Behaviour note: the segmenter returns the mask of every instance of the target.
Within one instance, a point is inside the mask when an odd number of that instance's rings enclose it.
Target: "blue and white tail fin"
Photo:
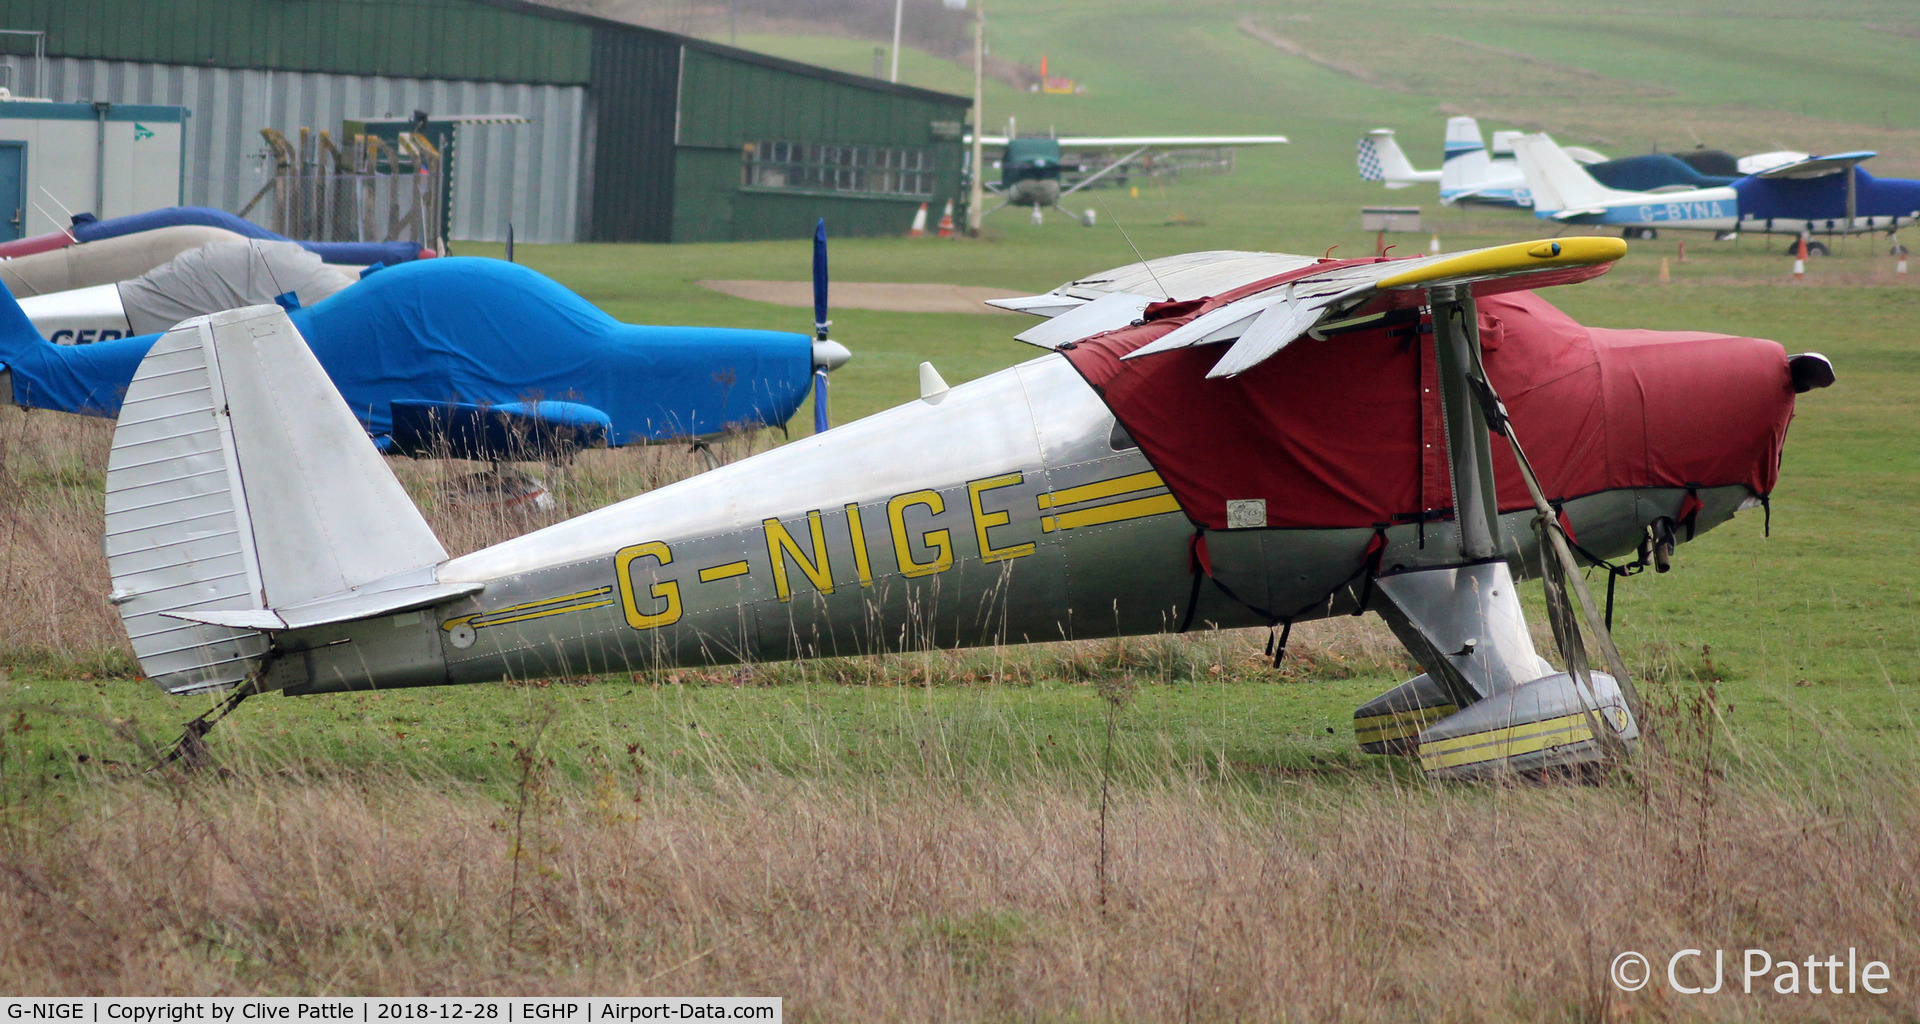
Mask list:
[[[1615,203],[1638,199],[1638,194],[1610,189],[1595,179],[1544,132],[1522,136],[1514,141],[1515,155],[1533,198],[1536,216],[1562,218],[1598,212]]]
[[[1392,129],[1375,129],[1359,139],[1357,148],[1359,173],[1363,180],[1384,182],[1388,189],[1404,188],[1413,184],[1440,180],[1438,171],[1417,171],[1398,146]]]
[[[267,632],[294,624],[287,610],[352,600],[365,606],[363,588],[393,594],[395,587],[366,585],[411,572],[430,590],[432,567],[447,558],[444,550],[283,310],[274,306],[254,306],[192,319],[167,332],[149,351],[129,384],[114,435],[106,479],[105,549],[118,605],[143,672],[168,693],[189,693],[237,686],[259,669],[268,653]]]
[[[1471,117],[1460,116],[1448,118],[1443,162],[1439,186],[1443,199],[1457,194],[1477,191],[1485,186],[1489,177],[1490,161],[1477,121]]]

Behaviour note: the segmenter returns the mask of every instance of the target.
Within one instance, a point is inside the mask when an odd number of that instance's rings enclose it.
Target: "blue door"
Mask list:
[[[0,242],[9,242],[27,232],[27,144],[23,142],[0,142]]]
[[[26,205],[25,176],[25,142],[0,142],[0,242],[12,241],[24,236],[24,210]]]

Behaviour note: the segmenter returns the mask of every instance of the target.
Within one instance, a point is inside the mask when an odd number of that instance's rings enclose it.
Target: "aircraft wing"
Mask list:
[[[1753,176],[1765,179],[1786,178],[1813,178],[1841,172],[1877,155],[1876,151],[1858,151],[1847,153],[1807,157],[1763,170]]]
[[[1739,158],[1736,162],[1737,170],[1744,175],[1751,175],[1792,163],[1808,159],[1810,155],[1804,152],[1783,150],[1749,155]]]
[[[383,454],[490,461],[528,461],[564,455],[585,448],[606,446],[612,419],[600,409],[574,402],[542,401],[482,405],[469,403],[400,400],[391,402],[392,433],[379,441]]]
[[[1073,137],[1054,139],[1064,149],[1085,149],[1139,147],[1203,147],[1284,144],[1289,142],[1288,137],[1276,135],[1246,136],[1147,136]],[[1008,136],[983,136],[980,141],[986,146],[1004,146],[1010,141]],[[966,136],[966,142],[971,143],[971,136]]]
[[[1246,136],[1223,136],[1156,136],[1070,137],[1057,140],[1063,149],[1119,148],[1144,146],[1151,147],[1202,147],[1285,144],[1289,141],[1287,137],[1278,135]]]
[[[1305,274],[1217,306],[1123,358],[1132,359],[1195,345],[1229,342],[1233,345],[1208,373],[1208,378],[1231,377],[1254,367],[1305,334],[1365,323],[1395,310],[1424,304],[1426,289],[1446,285],[1469,285],[1477,295],[1570,283],[1598,276],[1627,251],[1624,241],[1614,238],[1583,237],[1554,241],[1524,242],[1437,256],[1340,264]]]

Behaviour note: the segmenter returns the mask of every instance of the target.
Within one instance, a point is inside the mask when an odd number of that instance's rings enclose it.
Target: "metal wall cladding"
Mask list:
[[[766,139],[876,145],[928,145],[933,122],[963,120],[970,102],[964,98],[864,81],[857,85],[836,81],[829,73],[805,74],[776,65],[688,47],[681,76],[681,103],[677,143],[682,146],[738,149],[745,142]]]
[[[561,12],[498,0],[298,0],[0,0],[0,27],[47,31],[47,53],[67,57],[181,65],[446,79],[582,85],[588,78],[592,27]]]
[[[595,34],[590,121],[594,126],[592,192],[588,199],[592,241],[672,242],[676,205],[674,139],[683,48],[678,39],[647,33],[606,30]]]
[[[580,238],[583,154],[590,143],[584,87],[246,70],[62,58],[49,58],[46,88],[35,82],[32,57],[0,56],[0,67],[10,67],[16,93],[67,101],[176,104],[189,107],[184,152],[184,203],[238,212],[271,179],[272,165],[259,129],[273,126],[296,140],[301,126],[337,134],[344,119],[373,116],[403,116],[422,109],[435,114],[518,113],[533,120],[525,125],[464,125],[458,131],[451,236],[456,240],[501,241],[511,221],[519,242],[568,243]],[[77,211],[90,203],[90,197],[58,196],[59,201]]]
[[[864,81],[846,81],[832,73],[814,74],[776,62],[687,46],[681,69],[672,241],[680,242],[807,237],[819,217],[827,220],[829,232],[837,236],[905,234],[922,200],[938,208],[949,198],[960,200],[962,146],[956,139],[934,139],[934,122],[959,123],[965,119],[970,101],[964,98]],[[934,194],[913,197],[741,187],[743,146],[766,141],[921,147],[934,151]]]

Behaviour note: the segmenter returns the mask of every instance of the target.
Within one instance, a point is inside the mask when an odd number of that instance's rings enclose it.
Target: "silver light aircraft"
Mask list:
[[[1438,778],[1572,768],[1623,756],[1639,732],[1632,690],[1576,568],[1648,547],[1663,562],[1672,541],[1719,524],[1770,491],[1796,392],[1832,381],[1827,362],[1758,339],[1585,330],[1522,288],[1594,277],[1626,249],[1620,240],[1576,238],[1405,260],[1327,260],[1263,253],[1202,253],[1128,266],[1004,305],[1049,318],[1020,336],[1046,354],[955,388],[923,364],[921,399],[471,554],[449,558],[281,309],[256,306],[186,321],[155,344],[126,393],[107,474],[106,544],[114,596],[145,674],[168,693],[233,692],[188,730],[192,740],[248,693],[306,694],[1201,628],[1267,626],[1370,609],[1383,615],[1425,671],[1355,713],[1363,750],[1416,756]],[[1535,652],[1516,593],[1516,578],[1546,573],[1563,668]]]

